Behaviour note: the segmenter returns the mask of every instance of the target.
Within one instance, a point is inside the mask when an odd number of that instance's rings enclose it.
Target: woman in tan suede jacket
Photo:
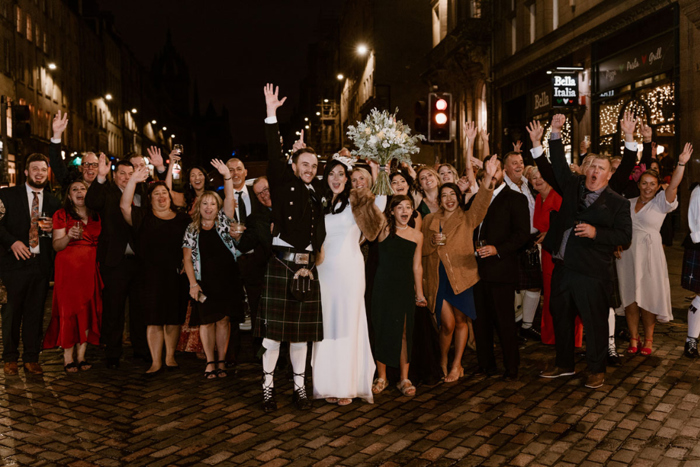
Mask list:
[[[477,263],[474,255],[473,232],[484,219],[492,197],[491,180],[498,167],[497,158],[492,158],[486,165],[486,175],[470,209],[464,212],[460,189],[455,184],[449,183],[441,186],[439,192],[440,209],[424,218],[422,228],[424,239],[422,253],[423,257],[424,289],[429,309],[433,310],[440,331],[441,365],[445,378],[445,382],[453,382],[463,376],[461,358],[468,339],[467,317],[476,319],[472,287],[479,281]],[[451,369],[448,374],[448,353],[454,333],[455,339],[455,354]],[[446,238],[441,241],[441,234]]]

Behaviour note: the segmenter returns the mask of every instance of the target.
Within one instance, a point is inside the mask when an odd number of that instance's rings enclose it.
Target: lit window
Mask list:
[[[21,34],[23,29],[22,26],[23,26],[22,19],[22,13],[20,7],[16,7],[16,28],[17,32]]]
[[[26,36],[27,38],[31,43],[32,39],[32,24],[31,15],[27,13],[26,18]]]

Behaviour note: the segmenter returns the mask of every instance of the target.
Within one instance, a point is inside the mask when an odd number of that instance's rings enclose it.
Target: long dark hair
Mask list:
[[[323,196],[328,200],[323,212],[326,214],[337,214],[343,212],[349,203],[349,198],[351,187],[351,181],[349,175],[349,171],[345,165],[339,161],[334,159],[327,163],[324,170],[323,185],[325,188],[325,192]],[[328,182],[328,178],[332,170],[337,166],[341,166],[345,172],[346,178],[346,182],[343,191],[337,195],[335,202],[333,200],[334,193],[332,191]],[[335,210],[335,205],[340,201],[340,207]]]
[[[193,166],[187,170],[184,194],[186,207],[186,210],[189,211],[192,207],[196,199],[197,194],[196,193],[190,182],[190,176],[192,171],[196,169],[200,171],[203,175],[205,180],[203,189],[206,191],[212,191],[213,189],[210,182],[207,170],[201,166]]]
[[[453,183],[445,183],[439,187],[438,194],[438,203],[441,208],[443,208],[442,203],[442,194],[445,189],[452,189],[455,193],[457,198],[458,204],[460,209],[464,210],[465,208],[464,200],[464,196],[462,196],[461,191],[457,185]]]
[[[69,183],[68,188],[64,197],[63,203],[63,207],[67,215],[71,218],[78,221],[82,219],[77,212],[75,205],[70,197],[70,191],[73,184],[78,183],[83,184],[87,190],[88,184],[84,180],[80,179],[76,179]],[[98,215],[86,206],[87,217],[95,221],[98,220]]]
[[[402,170],[398,170],[393,172],[389,175],[390,183],[394,178],[398,176],[402,177],[407,182],[408,188],[408,192],[409,194],[415,191],[414,182],[413,178],[405,172],[401,171]]]
[[[392,236],[396,235],[396,220],[393,212],[394,208],[404,201],[409,201],[411,206],[412,211],[414,208],[414,202],[411,196],[404,195],[393,195],[389,203],[387,211],[385,213],[390,231],[390,235]]]

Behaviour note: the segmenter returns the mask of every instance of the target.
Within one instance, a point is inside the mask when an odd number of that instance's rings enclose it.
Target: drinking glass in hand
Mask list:
[[[479,256],[479,254],[478,250],[488,245],[488,242],[484,239],[479,239],[477,242],[477,251],[475,251],[475,256]]]
[[[177,151],[180,155],[183,153],[184,149],[183,145],[181,144],[176,144],[173,146],[173,150]]]
[[[78,235],[77,240],[79,240],[83,239],[83,225],[82,221],[78,221],[76,225],[78,229]]]
[[[45,212],[41,212],[38,220],[38,224],[40,229],[40,237],[52,237],[52,217],[47,215]]]
[[[244,223],[237,221],[236,221],[232,223],[233,231],[236,234],[241,234],[245,231],[245,227]]]
[[[435,244],[438,246],[444,246],[446,243],[446,236],[445,234],[441,232],[442,233],[435,234]]]

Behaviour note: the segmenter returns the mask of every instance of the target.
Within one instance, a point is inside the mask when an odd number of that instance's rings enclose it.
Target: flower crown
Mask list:
[[[336,160],[343,164],[348,170],[352,170],[354,166],[357,161],[357,159],[349,157],[339,155],[338,153],[335,153],[332,157],[333,160]]]

